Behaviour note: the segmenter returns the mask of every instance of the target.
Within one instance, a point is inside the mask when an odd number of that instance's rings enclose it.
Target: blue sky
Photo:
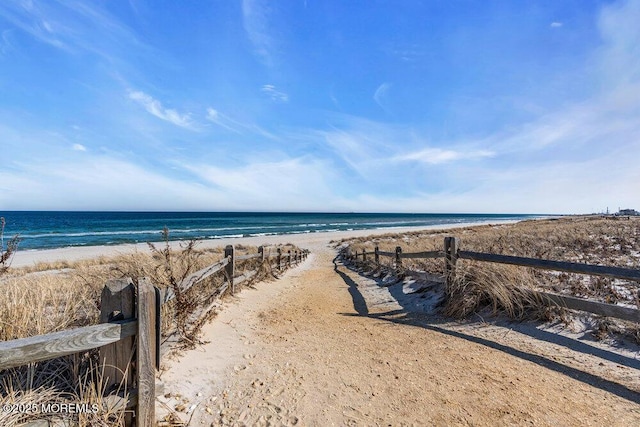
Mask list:
[[[339,1],[335,0],[155,1],[147,0],[75,1],[0,1],[0,210],[190,210],[583,213],[640,206],[640,1]]]

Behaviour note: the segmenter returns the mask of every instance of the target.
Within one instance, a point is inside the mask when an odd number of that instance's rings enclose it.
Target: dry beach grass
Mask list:
[[[122,255],[75,261],[42,262],[31,266],[7,269],[0,277],[3,296],[0,300],[0,342],[44,334],[94,324],[99,321],[101,292],[107,280],[128,277],[135,279],[145,277],[161,289],[178,288],[179,283],[192,273],[221,260],[224,253],[224,248],[199,249],[197,242],[184,242],[177,249],[167,243],[150,245],[147,252],[138,251]],[[104,398],[106,394],[99,369],[97,350],[85,353],[0,371],[0,403],[38,405],[42,404],[80,402],[99,405],[100,411],[80,413],[72,417],[72,425],[109,426],[122,424],[123,410],[110,409]],[[194,313],[200,309],[207,296],[213,295],[224,282],[222,275],[214,275],[163,306],[162,332],[165,339],[171,336],[175,347],[185,348],[196,344],[204,321],[192,322]],[[6,414],[0,414],[0,426],[13,426],[38,418],[38,414]],[[237,263],[236,271],[241,274],[259,267],[259,259]],[[258,248],[252,246],[236,245],[236,255],[255,254]],[[263,280],[272,274],[268,268],[261,268],[255,280]],[[283,245],[282,250],[298,249],[292,245]],[[210,319],[216,312],[211,312],[205,319]],[[251,286],[251,281],[243,286]]]
[[[386,235],[370,238],[345,239],[341,243],[348,244],[352,251],[372,250],[377,245],[381,250],[394,252],[396,246],[402,247],[403,252],[442,250],[444,236],[454,235],[460,238],[462,249],[481,252],[640,269],[640,217],[602,217],[588,216],[525,221],[513,224],[491,225],[463,228],[451,232],[429,231]],[[458,264],[456,281],[446,290],[443,313],[448,316],[463,318],[487,308],[494,313],[502,312],[515,319],[530,318],[550,320],[564,314],[559,311],[550,309],[536,296],[526,290],[540,290],[576,296],[613,304],[640,307],[638,283],[632,281],[567,273],[560,273],[515,266],[460,260]],[[626,335],[640,343],[640,330],[637,324],[598,318],[594,333],[600,338],[608,338],[611,332]],[[403,267],[442,275],[443,263],[442,259],[404,259]],[[389,265],[392,258],[380,258]]]

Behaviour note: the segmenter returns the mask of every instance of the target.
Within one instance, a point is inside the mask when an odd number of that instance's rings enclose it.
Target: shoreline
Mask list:
[[[513,224],[523,220],[504,220],[450,224],[442,224],[426,226],[393,227],[374,229],[335,231],[309,233],[287,234],[264,236],[234,237],[206,240],[198,240],[197,249],[208,249],[240,244],[254,246],[291,243],[306,249],[313,249],[314,246],[327,244],[331,241],[349,238],[432,230],[444,230],[477,226]],[[11,261],[11,268],[28,267],[40,263],[67,261],[71,262],[96,258],[103,256],[111,256],[124,255],[137,252],[149,252],[148,243],[128,243],[130,244],[89,246],[78,246],[50,249],[39,249],[22,251],[18,250]],[[186,241],[182,240],[168,242],[170,246],[174,249]],[[155,245],[165,244],[161,241],[151,242]]]

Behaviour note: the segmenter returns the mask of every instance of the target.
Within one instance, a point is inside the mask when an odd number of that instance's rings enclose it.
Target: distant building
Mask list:
[[[640,212],[637,211],[633,209],[620,209],[617,215],[626,216],[635,216],[640,215]]]

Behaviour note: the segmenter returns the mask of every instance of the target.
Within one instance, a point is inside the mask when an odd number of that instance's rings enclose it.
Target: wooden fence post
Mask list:
[[[103,382],[106,393],[115,391],[125,398],[129,388],[133,388],[133,375],[131,362],[134,361],[134,350],[135,336],[131,336],[114,343],[99,348],[99,361],[103,375]],[[106,283],[102,291],[100,306],[101,310],[100,317],[100,323],[123,320],[135,319],[136,292],[134,284],[130,278],[110,280]],[[125,426],[131,426],[133,422],[131,413],[125,413]]]
[[[362,252],[363,258],[363,263],[366,263],[366,249],[363,248],[363,254]]]
[[[447,287],[450,287],[453,283],[455,276],[455,269],[458,257],[459,243],[459,239],[455,237],[445,237],[444,241],[445,263],[445,276]]]
[[[99,355],[103,373],[103,381],[107,392],[118,389],[121,385],[132,386],[133,378],[129,362],[133,361],[134,343],[134,337],[129,337],[112,344],[100,347]],[[135,315],[135,286],[130,278],[110,280],[105,284],[101,294],[101,303],[100,323],[106,323],[112,321],[133,319]]]
[[[148,279],[143,278],[138,282],[137,299],[137,314],[138,324],[136,354],[136,381],[138,392],[136,419],[136,426],[152,427],[156,425],[155,412],[155,387],[156,343],[156,314],[159,307],[156,307],[156,290]]]
[[[282,270],[282,266],[281,262],[282,254],[281,248],[278,247],[277,250],[277,258],[278,270],[280,271]]]
[[[287,267],[290,268],[291,266],[291,250],[288,251]]]
[[[264,263],[265,259],[265,253],[263,245],[258,247],[258,253],[261,255],[260,260],[261,258],[261,263]]]
[[[226,245],[224,254],[225,258],[230,256],[229,262],[225,268],[225,272],[229,281],[232,296],[235,294],[235,285],[234,281],[235,267],[235,258],[234,249],[233,245]]]
[[[379,248],[377,245],[374,250],[374,260],[376,264],[379,264]]]
[[[402,262],[401,257],[402,249],[399,245],[398,247],[397,245],[395,253],[396,255],[395,257],[396,269],[400,268],[402,266]]]

